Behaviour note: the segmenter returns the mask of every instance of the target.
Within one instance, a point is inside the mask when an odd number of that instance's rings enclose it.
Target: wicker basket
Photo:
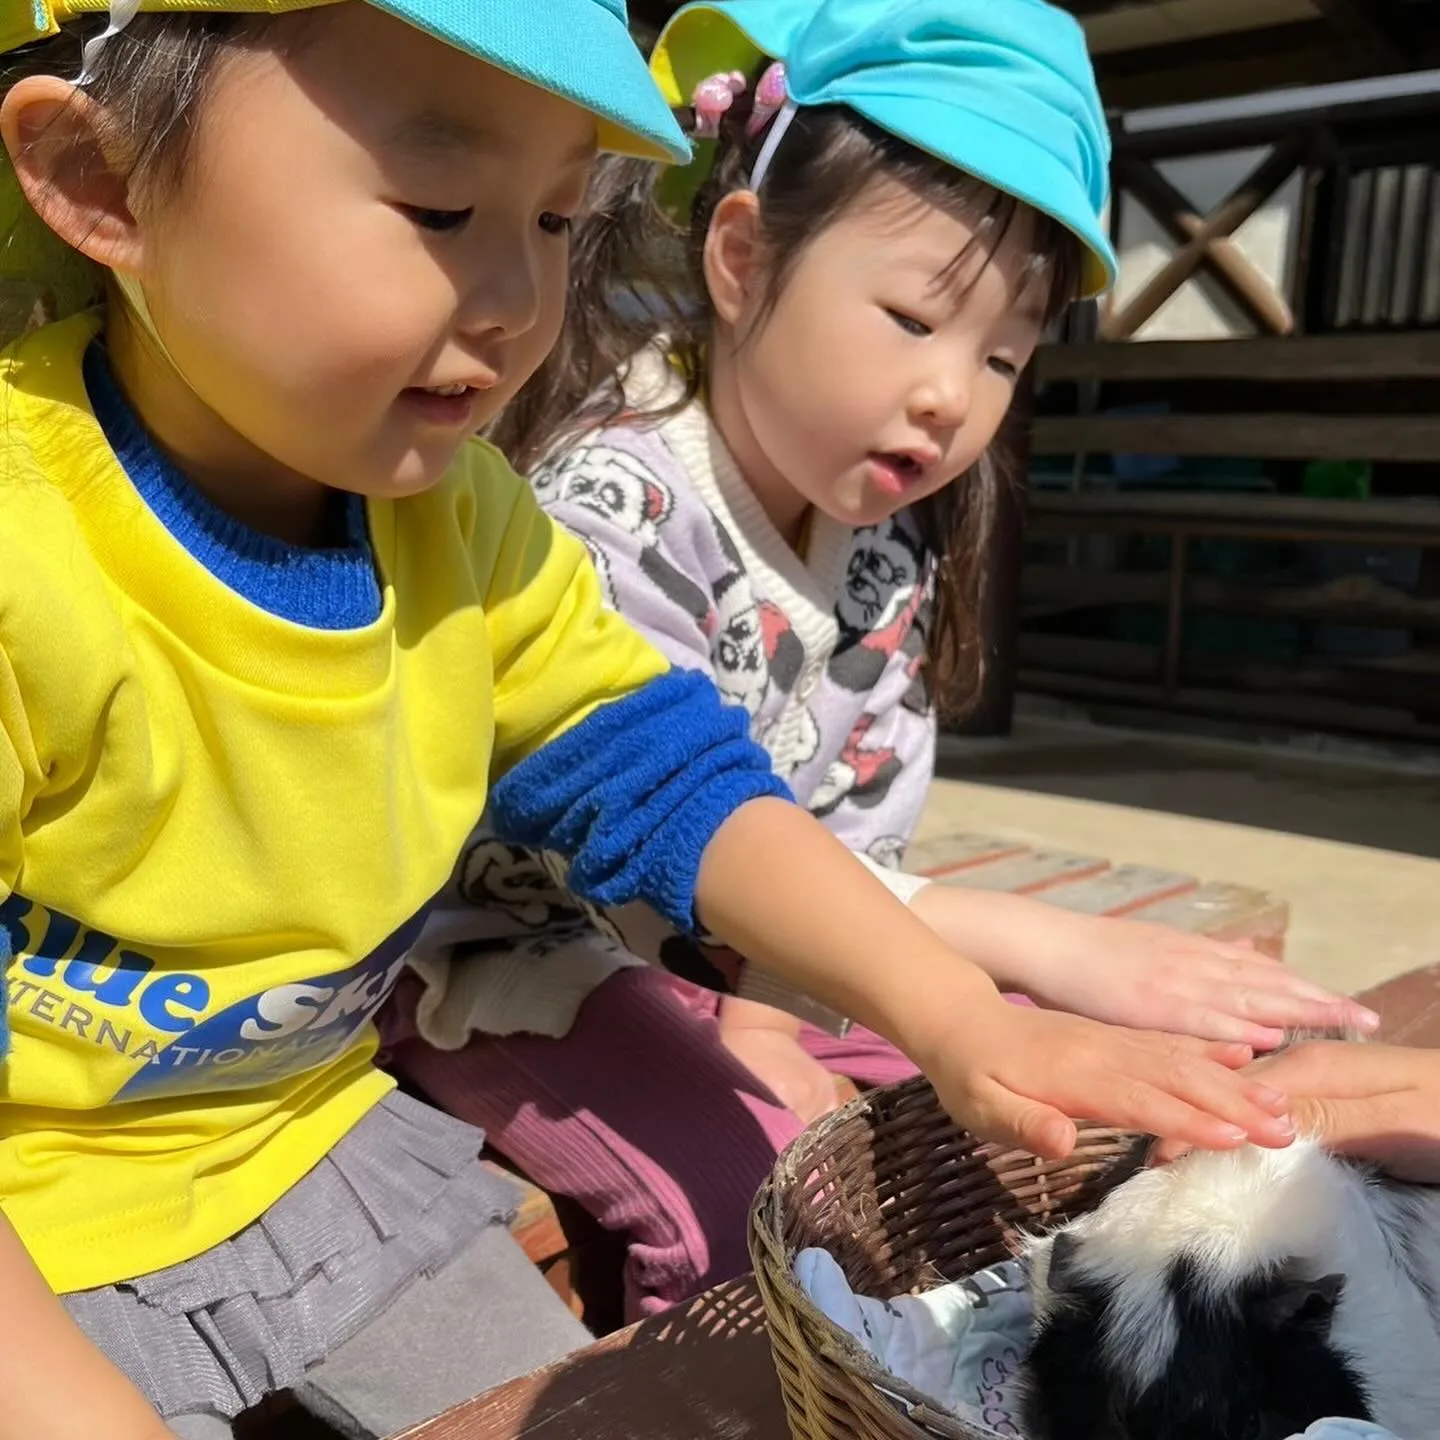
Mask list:
[[[854,1340],[822,1315],[795,1281],[792,1265],[797,1252],[816,1245],[833,1254],[855,1292],[888,1299],[955,1280],[1009,1257],[1015,1230],[1086,1211],[1140,1163],[1136,1137],[1097,1127],[1083,1127],[1076,1151],[1064,1162],[1042,1162],[1022,1152],[983,1148],[945,1116],[927,1082],[916,1080],[868,1094],[810,1128],[782,1155],[751,1212],[750,1246],[792,1434],[798,1440],[905,1440],[936,1435],[947,1440],[992,1440],[994,1434],[928,1408],[920,1395],[880,1369]],[[909,1417],[876,1390],[876,1384],[909,1403]]]

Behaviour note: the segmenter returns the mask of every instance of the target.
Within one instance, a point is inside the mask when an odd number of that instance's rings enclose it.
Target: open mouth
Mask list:
[[[897,452],[881,452],[875,457],[903,479],[912,480],[920,478],[925,468],[914,455]]]
[[[476,402],[480,392],[474,387],[461,383],[454,383],[439,386],[411,387],[402,393],[402,402],[412,415],[422,423],[440,427],[447,430],[473,428],[475,422]]]
[[[872,452],[869,457],[869,467],[872,480],[881,490],[894,496],[902,496],[923,479],[928,467],[914,454],[903,452]]]

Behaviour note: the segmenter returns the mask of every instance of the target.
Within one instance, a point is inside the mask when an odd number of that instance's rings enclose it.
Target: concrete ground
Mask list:
[[[1353,993],[1421,965],[1440,962],[1440,756],[1390,757],[1358,747],[1242,743],[1106,728],[1080,720],[1032,714],[1020,718],[1014,736],[1004,741],[944,740],[937,779],[917,839],[966,830],[1255,886],[1285,897],[1293,906],[1288,960],[1317,981]]]

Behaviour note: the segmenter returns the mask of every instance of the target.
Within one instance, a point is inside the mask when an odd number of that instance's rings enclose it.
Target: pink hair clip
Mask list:
[[[758,82],[753,110],[747,125],[747,136],[752,139],[761,132],[784,106],[788,99],[785,65],[777,60],[767,68]]]
[[[694,132],[695,138],[712,139],[718,137],[722,119],[732,106],[736,97],[743,93],[749,82],[739,70],[727,73],[717,73],[699,82],[692,93],[692,104],[696,115]]]

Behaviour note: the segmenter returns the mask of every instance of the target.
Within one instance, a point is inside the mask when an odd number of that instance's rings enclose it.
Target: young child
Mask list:
[[[706,674],[751,716],[751,731],[805,806],[939,935],[1002,983],[1052,1008],[1264,1047],[1325,997],[1292,974],[1246,950],[1151,927],[1082,917],[1027,899],[924,884],[896,870],[931,781],[938,708],[961,708],[976,687],[981,651],[977,628],[988,514],[1007,467],[992,447],[1042,330],[1075,298],[1104,288],[1115,264],[1101,221],[1109,166],[1106,127],[1079,25],[1041,0],[709,0],[678,12],[653,61],[675,104],[693,98],[704,158],[666,189],[695,191],[688,246],[698,307],[616,306],[663,272],[650,184],[622,166],[598,181],[578,243],[572,326],[556,362],[517,403],[502,427],[521,457],[545,456],[534,477],[539,499],[595,556],[610,602],[678,667]],[[484,1127],[493,1145],[549,1190],[571,1196],[628,1242],[627,1301],[632,1314],[659,1309],[745,1268],[745,1211],[779,1148],[837,1099],[836,1075],[875,1084],[910,1073],[905,1057],[863,1027],[843,1035],[713,989],[716,952],[631,914],[587,917],[534,858],[481,830],[468,850],[455,892],[423,935],[390,1018],[391,1067],[434,1102]],[[706,991],[639,963],[656,955]],[[623,382],[606,383],[601,365],[623,364]]]
[[[1233,1071],[1248,1053],[1006,1006],[990,980],[905,909],[789,798],[740,714],[603,608],[596,573],[489,445],[471,442],[541,362],[561,326],[573,218],[597,148],[676,158],[687,149],[627,37],[622,0],[347,0],[35,0],[0,11],[6,314],[25,333],[0,361],[0,927],[8,938],[10,1047],[0,1102],[0,1200],[14,1232],[1,1240],[0,1436],[153,1433],[148,1410],[82,1340],[81,1331],[183,1437],[229,1436],[234,1415],[289,1385],[348,1434],[391,1433],[583,1339],[501,1224],[510,1202],[477,1162],[478,1132],[404,1097],[373,1067],[375,1013],[487,802],[504,837],[564,857],[574,891],[601,905],[645,902],[682,932],[703,929],[749,960],[724,972],[731,987],[753,966],[886,1034],[926,1069],[954,1114],[983,1134],[1063,1155],[1083,1114],[1207,1145],[1289,1142],[1284,1099]]]

